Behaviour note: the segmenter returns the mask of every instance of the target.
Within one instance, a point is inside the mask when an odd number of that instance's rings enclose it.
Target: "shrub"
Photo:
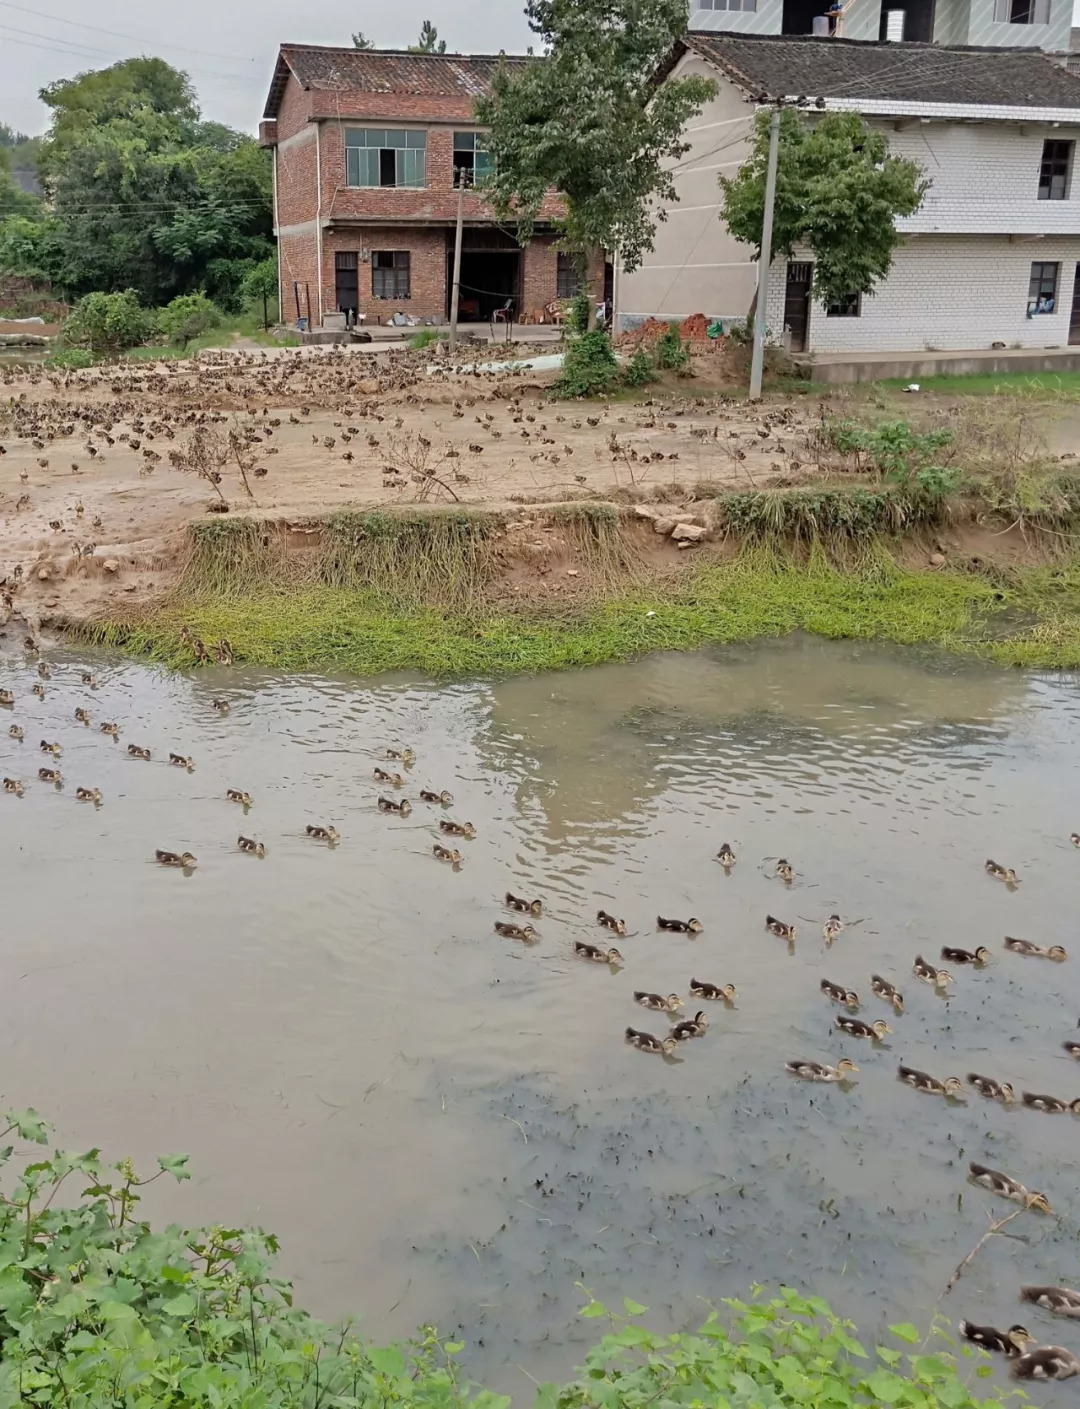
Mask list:
[[[581,290],[570,302],[565,319],[565,326],[570,333],[582,335],[588,331],[591,304],[590,293],[586,290]]]
[[[848,419],[829,419],[823,423],[821,435],[826,444],[839,453],[854,460],[857,468],[870,467],[885,478],[906,487],[918,487],[935,494],[945,494],[956,488],[962,478],[955,469],[939,464],[941,452],[954,443],[955,435],[949,427],[919,433],[906,421],[881,422],[870,428]]]
[[[625,386],[632,388],[644,386],[657,380],[653,360],[643,341],[639,341],[627,365],[622,374],[622,381]]]
[[[409,345],[412,350],[419,351],[448,337],[447,333],[441,332],[434,328],[425,328],[413,335],[409,341]]]
[[[145,342],[153,331],[153,315],[139,304],[135,291],[130,289],[122,293],[97,292],[86,295],[77,302],[62,327],[62,339],[67,346],[88,348],[95,356],[112,356]]]
[[[196,293],[177,297],[169,304],[158,311],[157,322],[159,330],[174,346],[185,347],[194,339],[217,327],[221,321],[220,311],[204,294]]]
[[[69,347],[50,353],[46,360],[46,364],[50,369],[65,370],[82,370],[92,367],[95,361],[94,355],[88,348],[76,347]]]
[[[564,398],[573,398],[599,395],[610,389],[618,378],[619,368],[608,334],[599,328],[569,339],[564,359],[562,374],[553,387],[554,395]]]
[[[682,373],[689,369],[691,360],[691,352],[689,343],[683,340],[680,329],[676,323],[669,323],[667,330],[658,340],[656,346],[657,365],[664,370],[671,370]]]

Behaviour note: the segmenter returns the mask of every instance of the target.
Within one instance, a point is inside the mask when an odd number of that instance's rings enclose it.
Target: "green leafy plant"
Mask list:
[[[415,351],[420,351],[431,345],[447,338],[448,334],[433,328],[425,328],[414,334],[409,340],[409,347]]]
[[[591,305],[592,301],[587,290],[583,290],[574,296],[570,302],[565,321],[565,326],[568,332],[574,334],[584,334],[588,329]]]
[[[576,398],[601,395],[612,387],[618,379],[619,367],[608,334],[602,330],[594,330],[572,338],[568,342],[561,375],[553,387],[554,395],[563,398]]]
[[[190,342],[217,327],[222,322],[220,312],[211,300],[200,292],[179,296],[157,312],[157,323],[160,331],[173,346],[186,347]]]
[[[87,348],[79,347],[57,349],[47,357],[46,364],[50,369],[65,370],[84,370],[93,366],[95,362],[94,354]]]
[[[942,452],[955,443],[955,433],[951,428],[943,427],[923,432],[917,431],[906,421],[889,421],[868,427],[851,420],[825,420],[821,432],[823,443],[853,461],[856,469],[870,469],[903,487],[917,487],[931,494],[946,494],[958,487],[962,477],[956,469],[938,464]]]
[[[624,386],[635,388],[650,384],[657,380],[654,361],[643,341],[639,341],[627,365],[623,371],[621,379]]]
[[[689,370],[691,362],[691,350],[689,344],[683,340],[678,323],[668,323],[667,329],[657,342],[656,347],[657,364],[662,369],[685,373]]]
[[[62,327],[62,339],[65,346],[87,348],[96,356],[114,355],[145,342],[152,333],[154,324],[153,315],[141,306],[134,290],[129,289],[122,293],[95,292],[85,296],[77,302]]]

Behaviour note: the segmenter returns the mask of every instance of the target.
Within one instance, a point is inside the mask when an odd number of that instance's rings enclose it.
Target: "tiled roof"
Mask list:
[[[679,52],[688,48],[714,64],[746,91],[757,98],[795,97],[864,99],[957,104],[1080,109],[1080,79],[1046,54],[1030,49],[955,47],[916,43],[876,43],[835,38],[690,32]]]

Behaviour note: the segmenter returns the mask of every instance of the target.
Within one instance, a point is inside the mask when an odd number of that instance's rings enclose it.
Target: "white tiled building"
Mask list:
[[[635,273],[617,272],[616,311],[620,326],[630,326],[644,317],[677,318],[698,312],[727,321],[746,317],[757,282],[752,250],[732,239],[722,221],[718,174],[733,174],[746,157],[750,120],[762,99],[809,97],[826,109],[856,110],[887,134],[891,151],[918,160],[931,184],[920,211],[898,223],[904,237],[890,274],[874,293],[827,310],[812,297],[812,255],[806,250],[774,265],[767,314],[772,337],[801,352],[911,351],[1080,345],[1080,175],[1075,169],[1080,127],[1080,80],[1039,48],[950,47],[798,35],[694,30],[672,58],[670,74],[699,73],[717,80],[718,95],[693,121],[686,137],[691,149],[675,168],[678,201],[657,228],[656,248]],[[737,12],[743,19],[761,19],[778,0],[756,0],[758,10]],[[969,15],[985,0],[970,0]],[[862,0],[851,0],[847,20]]]

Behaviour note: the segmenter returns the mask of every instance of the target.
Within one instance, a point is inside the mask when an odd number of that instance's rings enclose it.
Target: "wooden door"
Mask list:
[[[336,287],[335,291],[337,311],[356,314],[359,306],[358,267],[358,254],[354,252],[337,252],[335,262]]]
[[[790,349],[794,352],[805,352],[807,346],[813,264],[809,262],[788,262],[787,269],[784,314],[784,327],[790,331]]]
[[[1075,270],[1071,311],[1068,341],[1070,345],[1080,345],[1080,263],[1077,263]]]

